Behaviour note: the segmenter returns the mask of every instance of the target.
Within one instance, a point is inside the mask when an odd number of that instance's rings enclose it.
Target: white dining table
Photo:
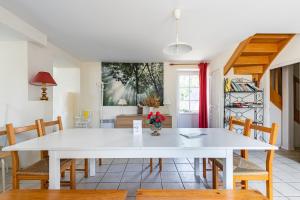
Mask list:
[[[194,158],[194,169],[196,175],[200,173],[199,162],[199,158],[224,158],[223,178],[226,189],[233,189],[233,151],[242,149],[255,150],[264,150],[277,149],[277,147],[243,136],[244,135],[234,133],[222,128],[208,128],[204,129],[196,128],[162,128],[160,136],[150,136],[150,129],[143,129],[143,134],[133,134],[133,129],[117,129],[93,128],[91,129],[68,129],[25,141],[11,146],[5,147],[2,151],[38,151],[45,150],[49,151],[49,189],[60,189],[60,159],[69,158],[75,159],[84,158],[88,158],[90,163],[89,172],[91,177],[95,175],[96,163],[96,158]],[[199,134],[203,135],[193,138],[187,138],[179,134]]]

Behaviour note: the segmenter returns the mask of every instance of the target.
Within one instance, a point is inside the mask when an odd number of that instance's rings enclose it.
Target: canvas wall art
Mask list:
[[[127,103],[127,106],[135,106],[149,96],[154,96],[159,97],[161,106],[163,103],[163,63],[124,63],[106,62],[102,62],[102,81],[104,85],[103,98],[103,106],[118,106],[119,99],[125,99]]]

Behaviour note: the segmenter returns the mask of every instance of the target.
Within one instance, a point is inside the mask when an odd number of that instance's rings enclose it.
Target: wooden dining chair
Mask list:
[[[234,131],[234,130],[237,126],[239,127],[243,127],[243,135],[249,137],[251,133],[250,128],[250,126],[252,122],[253,121],[249,119],[243,120],[236,119],[235,117],[231,116],[230,115],[229,122],[229,131]],[[206,158],[203,158],[203,177],[206,178],[206,173],[207,169],[206,164]],[[241,150],[239,157],[240,156],[241,156],[247,159],[248,157],[248,151],[246,150]],[[213,188],[214,188],[218,187],[215,185],[217,184],[216,181],[213,175]],[[213,167],[213,162],[216,160],[214,159],[209,158],[208,160],[211,164]],[[235,157],[239,155],[235,154]],[[245,184],[247,184],[246,182]]]
[[[150,158],[150,165],[149,163],[150,167],[150,173],[152,173],[153,169],[153,160],[154,159]],[[163,171],[162,170],[162,164],[163,166],[162,162],[162,158],[159,158],[159,172]]]
[[[264,168],[259,167],[256,163],[252,162],[245,158],[241,157],[237,158],[235,156],[233,164],[234,165],[233,178],[233,183],[235,188],[237,182],[242,182],[242,189],[248,189],[248,185],[243,185],[243,183],[247,183],[247,181],[252,180],[262,180],[266,181],[266,193],[269,200],[273,200],[273,188],[272,184],[273,179],[272,174],[272,167],[275,150],[267,150],[266,163],[266,167]],[[269,134],[269,145],[275,145],[276,143],[278,131],[278,125],[274,122],[271,127],[267,127],[254,124],[250,124],[250,129],[253,130],[260,131],[264,133]],[[223,163],[223,159],[215,159],[213,169],[213,173],[214,179],[218,180],[217,179],[219,169],[222,169]]]
[[[41,130],[38,134],[40,135],[38,136],[42,136],[46,135],[46,128],[52,126],[57,126],[59,131],[62,131],[63,129],[62,121],[61,116],[58,116],[56,120],[50,121],[45,122],[43,119],[40,119],[41,126]],[[84,159],[84,167],[83,169],[77,168],[76,167],[76,171],[84,171],[84,177],[87,178],[88,176],[88,159]],[[48,157],[48,153],[47,151],[43,151],[42,154],[43,157]],[[64,176],[64,171],[62,174],[63,178]]]
[[[243,120],[245,121],[237,119],[231,116],[229,122],[229,129],[230,131],[234,131],[235,128],[238,128],[243,127],[243,135],[247,137],[250,137],[251,133],[250,127],[252,122],[253,121],[249,119]],[[217,189],[218,185],[218,178],[216,174],[218,168],[223,170],[223,163],[219,162],[218,161],[223,159],[211,159],[212,166],[212,170],[213,174],[212,173],[213,182],[212,180],[213,188]],[[246,150],[242,150],[241,149],[240,154],[234,153],[233,160],[234,163],[238,162],[240,158],[248,159],[248,151]],[[242,181],[242,185],[246,188],[248,188],[248,182],[246,181]]]
[[[12,151],[12,181],[13,189],[19,189],[19,184],[21,180],[41,180],[41,189],[46,189],[48,185],[49,175],[49,158],[42,158],[38,161],[31,165],[27,167],[23,168],[20,167],[19,155],[18,151]],[[41,125],[38,119],[35,124],[22,127],[14,128],[12,123],[6,125],[6,131],[9,145],[13,145],[16,144],[16,134],[19,134],[27,132],[36,132],[41,131]],[[60,161],[60,169],[62,173],[69,168],[71,169],[69,186],[71,186],[71,190],[76,188],[75,166],[75,162],[70,161],[66,159]]]

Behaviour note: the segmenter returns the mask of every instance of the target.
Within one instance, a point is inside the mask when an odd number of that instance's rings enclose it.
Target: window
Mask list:
[[[270,99],[272,103],[280,109],[282,109],[282,68],[278,68],[276,69],[270,70]]]
[[[178,89],[179,97],[179,112],[182,113],[191,113],[198,112],[199,108],[199,78],[198,71],[188,71],[190,72],[184,71],[186,72],[180,72],[179,75],[179,85]]]

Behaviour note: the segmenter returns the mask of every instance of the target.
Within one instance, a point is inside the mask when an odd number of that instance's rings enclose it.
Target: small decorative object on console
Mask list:
[[[138,105],[137,103],[137,114],[139,115],[143,115],[143,105],[141,101]]]
[[[155,114],[152,112],[150,112],[147,117],[146,123],[149,124],[150,128],[152,131],[151,135],[154,136],[159,136],[160,134],[160,132],[159,132],[162,128],[162,122],[166,119],[164,115],[163,116],[160,112],[156,112]]]

